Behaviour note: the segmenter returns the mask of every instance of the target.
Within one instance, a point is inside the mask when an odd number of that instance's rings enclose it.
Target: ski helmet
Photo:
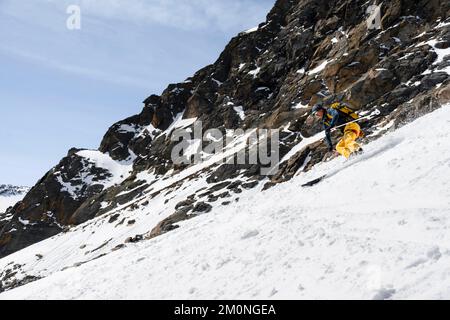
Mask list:
[[[312,114],[315,115],[318,111],[323,110],[324,110],[323,104],[321,103],[317,103],[312,109]]]

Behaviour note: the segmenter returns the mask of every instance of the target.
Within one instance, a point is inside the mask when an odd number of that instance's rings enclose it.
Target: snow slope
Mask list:
[[[15,263],[22,265],[21,273],[39,276],[43,279],[1,294],[0,299],[226,299],[410,299],[414,298],[433,299],[450,299],[450,160],[450,104],[365,146],[366,154],[349,162],[338,159],[317,166],[311,171],[263,192],[245,191],[228,206],[216,205],[212,212],[181,223],[181,228],[154,239],[133,244],[116,251],[110,251],[127,237],[147,232],[166,216],[172,213],[174,204],[187,195],[191,189],[207,184],[201,177],[195,183],[189,182],[177,189],[175,198],[165,204],[164,194],[153,198],[146,208],[121,212],[123,217],[137,220],[133,226],[116,227],[106,222],[107,218],[100,218],[0,260],[0,271]],[[331,176],[313,188],[301,188],[301,184],[329,172]]]

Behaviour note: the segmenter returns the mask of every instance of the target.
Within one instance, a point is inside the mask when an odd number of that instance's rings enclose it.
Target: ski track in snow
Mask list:
[[[307,299],[446,299],[450,298],[450,147],[450,104],[416,121],[365,146],[366,155],[349,162],[339,159],[317,165],[313,170],[263,192],[245,191],[229,206],[216,205],[212,212],[181,223],[181,228],[149,241],[133,244],[114,252],[110,251],[127,237],[147,232],[165,217],[173,213],[175,204],[199,188],[206,186],[204,178],[186,182],[170,196],[174,198],[166,205],[164,194],[152,199],[147,207],[132,211],[123,211],[121,218],[136,219],[136,225],[116,228],[101,217],[76,228],[71,232],[54,237],[0,260],[0,270],[13,262],[24,264],[23,270],[28,274],[48,277],[0,295],[0,299]],[[329,172],[332,176],[313,188],[301,188],[302,183]],[[72,267],[76,262],[91,261],[78,267]],[[35,254],[43,254],[43,259],[37,259]],[[104,252],[108,255],[94,260]]]

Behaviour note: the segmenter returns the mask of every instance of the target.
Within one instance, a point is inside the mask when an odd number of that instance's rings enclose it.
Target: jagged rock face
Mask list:
[[[78,155],[79,150],[73,150],[32,189],[25,199],[10,211],[14,218],[4,226],[0,236],[0,257],[59,232],[67,225],[78,224],[145,195],[146,185],[137,178],[140,172],[149,171],[155,173],[155,180],[171,171],[180,172],[186,167],[174,165],[170,157],[175,142],[170,140],[171,128],[182,119],[198,118],[203,124],[203,129],[216,128],[220,130],[242,128],[283,128],[281,153],[282,157],[304,137],[317,133],[321,128],[309,115],[310,107],[320,99],[327,103],[341,98],[356,110],[368,112],[376,108],[382,112],[382,117],[365,122],[363,126],[368,136],[379,126],[394,121],[396,128],[434,109],[450,99],[450,57],[447,50],[450,46],[450,2],[438,0],[407,1],[403,0],[388,1],[381,6],[381,30],[368,30],[366,12],[371,3],[364,0],[278,0],[264,22],[253,32],[244,32],[233,38],[215,63],[204,68],[182,83],[170,85],[161,96],[153,95],[146,99],[141,113],[114,124],[105,135],[99,150],[115,163],[133,163],[133,171],[111,182],[111,172],[86,161]],[[283,164],[267,186],[288,180],[301,168],[308,170],[326,157],[327,149],[321,142],[305,147]],[[245,171],[245,178],[252,179],[247,186],[260,179],[258,166],[227,165],[208,169],[208,183],[220,183]],[[151,236],[170,231],[174,223],[188,217],[185,211],[176,211],[174,216],[157,226]],[[225,185],[222,195],[241,190],[239,185],[227,190]],[[212,194],[208,201],[217,200],[218,196]],[[22,221],[31,221],[25,229]]]
[[[114,175],[108,170],[98,166],[88,157],[83,156],[85,151],[73,148],[66,157],[40,180],[28,193],[23,200],[17,203],[7,214],[13,218],[3,222],[0,237],[0,255],[5,255],[27,246],[31,243],[43,240],[60,232],[67,226],[74,224],[74,215],[77,209],[88,199],[100,193],[108,186]]]

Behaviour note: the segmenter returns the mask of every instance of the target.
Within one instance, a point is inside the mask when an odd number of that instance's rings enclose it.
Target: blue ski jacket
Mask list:
[[[325,130],[326,136],[326,141],[330,151],[333,150],[333,143],[331,137],[331,129],[335,127],[336,126],[340,125],[341,120],[343,120],[345,124],[345,119],[342,119],[344,117],[341,117],[339,112],[335,109],[329,108],[330,109],[325,109],[326,113],[325,111],[322,121]]]

